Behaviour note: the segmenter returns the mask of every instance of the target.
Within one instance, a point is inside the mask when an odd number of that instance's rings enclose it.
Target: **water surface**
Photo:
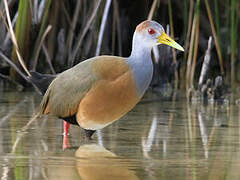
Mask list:
[[[200,102],[187,103],[184,97],[179,97],[176,101],[168,100],[163,101],[156,96],[150,93],[130,112],[120,120],[98,132],[94,135],[92,141],[86,141],[83,137],[83,132],[79,127],[71,126],[69,138],[64,139],[62,135],[62,121],[54,117],[33,118],[42,97],[33,92],[0,92],[0,175],[1,179],[37,180],[46,179],[68,180],[85,179],[169,179],[240,179],[240,107],[234,101],[204,105]],[[69,147],[63,151],[62,141],[68,141]]]

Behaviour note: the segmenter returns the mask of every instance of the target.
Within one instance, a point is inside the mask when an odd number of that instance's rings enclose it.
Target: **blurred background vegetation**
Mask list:
[[[208,64],[208,69],[203,78],[202,85],[208,79],[214,80],[217,76],[221,76],[226,85],[234,87],[239,82],[240,54],[239,30],[240,12],[240,0],[130,0],[18,0],[0,0],[0,9],[1,13],[0,22],[0,78],[1,86],[6,85],[6,80],[15,87],[22,89],[31,86],[22,78],[27,75],[20,64],[15,50],[18,49],[28,70],[51,74],[55,74],[63,71],[84,60],[94,56],[103,54],[124,56],[125,57],[129,56],[131,50],[132,36],[136,26],[142,21],[148,19],[152,19],[162,24],[165,29],[179,44],[183,45],[185,49],[184,53],[173,50],[165,46],[160,46],[153,51],[153,60],[155,65],[155,69],[152,87],[158,87],[168,83],[172,87],[184,89],[196,88],[200,85],[199,80],[208,47],[208,42],[210,35],[212,38],[212,43],[210,42],[208,54],[211,58]],[[7,16],[6,5],[3,1],[7,2],[11,20],[11,24],[14,30],[18,46],[13,45],[12,41],[12,37],[9,33],[9,25],[7,25]],[[16,70],[22,72],[21,77]]]

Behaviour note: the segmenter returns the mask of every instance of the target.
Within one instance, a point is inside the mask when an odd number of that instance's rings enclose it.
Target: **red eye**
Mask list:
[[[149,28],[148,31],[149,34],[151,35],[155,33],[155,30],[151,28]]]

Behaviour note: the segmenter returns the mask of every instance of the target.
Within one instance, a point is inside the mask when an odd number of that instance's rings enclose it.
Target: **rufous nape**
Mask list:
[[[133,36],[132,45],[132,51],[130,56],[126,58],[122,57],[103,55],[105,56],[97,56],[86,60],[63,72],[57,75],[55,79],[50,84],[42,100],[40,107],[40,115],[49,114],[53,115],[66,121],[64,130],[67,134],[68,124],[66,123],[77,125],[84,129],[87,138],[91,139],[92,134],[97,130],[101,129],[119,119],[132,109],[140,100],[149,86],[152,79],[153,71],[153,65],[151,55],[152,47],[160,44],[164,44],[170,46],[184,52],[182,47],[167,35],[161,25],[154,21],[144,21],[137,26]]]

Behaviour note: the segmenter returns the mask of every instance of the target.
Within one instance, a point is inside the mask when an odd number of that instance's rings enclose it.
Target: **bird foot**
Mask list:
[[[85,139],[88,140],[92,140],[92,135],[94,134],[95,130],[92,130],[84,129],[85,135]]]

